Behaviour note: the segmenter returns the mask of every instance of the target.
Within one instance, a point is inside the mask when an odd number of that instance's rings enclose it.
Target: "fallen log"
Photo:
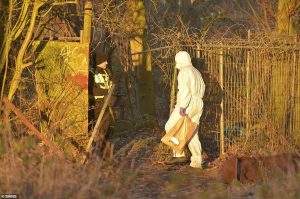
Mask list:
[[[57,145],[51,141],[46,137],[38,130],[35,127],[22,113],[10,100],[6,99],[3,100],[5,106],[10,110],[15,113],[15,114],[26,127],[30,130],[29,133],[30,135],[34,135],[36,137],[46,145],[50,150],[54,152],[61,157],[63,157],[63,153],[62,153]]]
[[[297,154],[286,153],[270,156],[245,157],[232,156],[225,160],[223,164],[220,168],[219,172],[223,182],[227,183],[231,183],[232,181],[237,180],[243,183],[263,181],[267,177],[271,177],[276,173],[280,172],[287,176],[291,176],[295,174],[300,171],[300,158]]]

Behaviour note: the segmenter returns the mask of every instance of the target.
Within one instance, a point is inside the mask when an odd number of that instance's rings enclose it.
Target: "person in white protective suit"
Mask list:
[[[175,107],[170,116],[170,117],[165,126],[165,130],[168,131],[175,125],[180,118],[186,115],[190,117],[192,121],[198,124],[195,135],[192,138],[188,144],[188,147],[191,153],[191,161],[190,166],[196,168],[202,168],[202,158],[201,154],[202,150],[201,145],[198,134],[199,125],[199,121],[203,111],[203,98],[205,90],[205,85],[200,72],[192,65],[190,56],[186,51],[181,51],[176,54],[175,59],[176,63],[176,67],[179,71],[177,79],[178,81],[178,88],[177,99]],[[183,159],[187,160],[184,152],[180,154],[173,151],[173,158],[175,163],[177,159]]]

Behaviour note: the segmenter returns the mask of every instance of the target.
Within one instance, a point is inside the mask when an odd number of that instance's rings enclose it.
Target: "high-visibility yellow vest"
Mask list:
[[[104,70],[104,73],[98,73],[94,74],[94,78],[95,84],[96,84],[102,89],[107,89],[107,90],[111,88],[112,84],[110,80],[109,74],[108,74],[106,70]],[[95,99],[100,99],[104,98],[104,95],[100,95],[102,96],[94,96]]]
[[[95,83],[99,85],[101,87],[99,88],[106,89],[110,89],[112,85],[110,81],[110,79],[108,74],[104,69],[105,74],[98,73],[94,75],[94,79]]]
[[[100,95],[102,96],[94,96],[94,97],[96,100],[101,99],[105,98],[104,97],[104,95]]]

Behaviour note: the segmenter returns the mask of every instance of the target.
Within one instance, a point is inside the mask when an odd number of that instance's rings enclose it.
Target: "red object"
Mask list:
[[[294,175],[298,173],[300,169],[300,158],[297,154],[289,153],[283,153],[285,154],[280,154],[269,156],[244,157],[232,156],[225,160],[219,171],[222,178],[223,182],[230,183],[234,180],[238,180],[244,183],[261,181],[269,177],[274,177],[273,174],[279,172],[286,175]]]
[[[82,90],[84,90],[88,89],[88,76],[83,74],[77,74],[75,75],[69,76],[67,79],[67,80],[72,82],[73,83],[74,83],[79,86]]]

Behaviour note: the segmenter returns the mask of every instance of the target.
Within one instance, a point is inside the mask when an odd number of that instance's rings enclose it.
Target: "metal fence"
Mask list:
[[[205,105],[204,112],[201,118],[201,127],[204,137],[211,137],[214,141],[209,143],[217,146],[213,147],[223,153],[233,147],[238,148],[250,140],[256,141],[265,138],[266,143],[270,138],[268,132],[271,130],[282,136],[289,138],[295,144],[300,146],[300,63],[300,45],[296,41],[291,43],[270,43],[273,45],[261,45],[261,43],[249,42],[245,41],[244,43],[205,43],[169,49],[161,49],[160,52],[154,52],[153,57],[158,56],[159,62],[163,64],[162,68],[171,81],[174,69],[174,57],[176,49],[185,50],[191,54],[193,65],[201,71],[206,85],[205,99],[204,100]],[[163,55],[172,55],[172,57],[168,56]]]

